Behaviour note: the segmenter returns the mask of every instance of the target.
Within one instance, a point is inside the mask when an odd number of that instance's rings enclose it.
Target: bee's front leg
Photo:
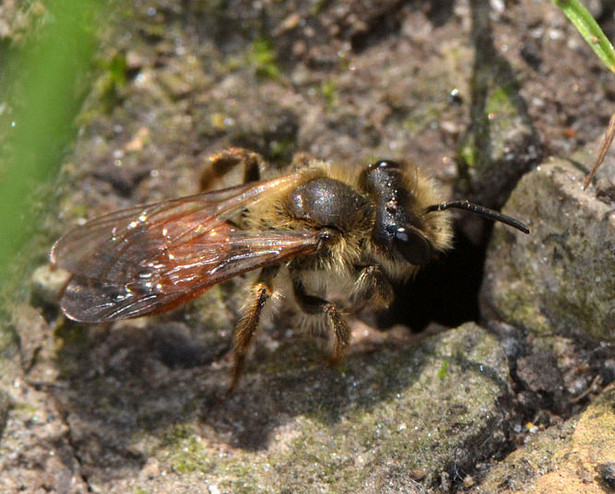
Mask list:
[[[234,364],[232,380],[227,393],[228,394],[232,393],[237,386],[239,380],[245,369],[247,355],[250,347],[254,339],[254,335],[258,326],[263,309],[267,301],[271,296],[273,292],[272,283],[279,269],[279,266],[273,265],[262,269],[258,279],[251,288],[251,298],[249,304],[245,307],[244,312],[234,332],[233,342],[234,346]]]
[[[295,299],[303,312],[312,315],[324,315],[333,334],[334,338],[334,343],[332,355],[332,360],[334,364],[338,363],[344,358],[348,351],[351,336],[351,332],[346,321],[337,309],[334,304],[322,298],[312,295],[307,294],[303,283],[297,271],[292,270],[291,274]]]
[[[374,264],[363,267],[358,273],[353,289],[352,298],[355,303],[361,308],[365,306],[370,306],[375,309],[383,309],[389,306],[392,302],[394,298],[394,291],[392,285],[380,266]]]

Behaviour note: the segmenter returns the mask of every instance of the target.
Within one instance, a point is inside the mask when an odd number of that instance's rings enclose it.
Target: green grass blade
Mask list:
[[[574,25],[593,50],[611,71],[615,72],[615,51],[612,44],[605,35],[591,14],[579,0],[552,0],[563,12]]]
[[[28,31],[26,41],[13,47],[7,42],[0,46],[0,58],[3,62],[0,80],[0,281],[3,285],[10,266],[23,255],[29,238],[37,231],[37,219],[32,210],[33,200],[37,199],[37,189],[54,176],[76,131],[74,120],[90,85],[90,69],[98,41],[97,35],[103,3],[99,0],[49,0],[39,5],[39,14],[31,14],[35,27]]]

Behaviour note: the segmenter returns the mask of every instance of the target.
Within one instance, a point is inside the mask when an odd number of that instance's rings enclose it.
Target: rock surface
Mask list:
[[[34,409],[19,410],[9,422],[3,446],[6,456],[18,455],[21,463],[3,462],[9,478],[26,485],[60,491],[72,482],[72,492],[80,492],[83,479],[93,492],[119,493],[141,488],[141,492],[192,492],[202,486],[221,492],[315,492],[394,492],[446,487],[454,482],[453,476],[475,469],[477,460],[484,462],[504,454],[513,424],[506,358],[497,339],[472,323],[414,345],[384,342],[377,352],[355,352],[341,372],[302,359],[303,365],[287,366],[289,351],[301,351],[301,342],[288,343],[295,348],[258,355],[259,361],[230,400],[220,402],[229,367],[217,371],[202,364],[170,370],[147,342],[161,336],[127,328],[76,345],[72,368],[57,385],[31,397],[13,393],[22,404],[49,395],[63,417],[42,416]],[[40,442],[36,448],[20,449],[28,423]],[[62,465],[53,464],[68,443],[76,460]],[[30,464],[28,474],[18,467]]]
[[[529,223],[532,233],[528,236],[513,235],[504,228],[496,227],[487,257],[482,295],[485,314],[493,314],[496,318],[543,335],[553,333],[569,337],[586,337],[613,341],[615,337],[615,203],[598,200],[594,189],[582,190],[583,174],[569,162],[554,160],[525,175],[511,196],[504,211]]]
[[[614,486],[612,480],[612,465],[615,455],[615,389],[611,386],[586,409],[578,418],[559,425],[545,431],[535,431],[529,435],[523,447],[511,454],[499,465],[491,471],[481,486],[481,492],[538,492],[542,493],[559,492],[566,494],[580,493],[601,494],[612,491]]]

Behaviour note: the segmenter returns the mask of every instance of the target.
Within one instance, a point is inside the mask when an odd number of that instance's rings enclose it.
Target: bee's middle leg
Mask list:
[[[314,315],[324,315],[333,333],[334,341],[332,356],[332,360],[334,364],[338,363],[344,358],[348,351],[351,337],[351,332],[346,321],[333,303],[317,296],[307,294],[304,285],[299,276],[295,272],[292,279],[295,298],[301,310],[307,314]]]
[[[241,376],[245,370],[247,354],[254,339],[255,333],[261,318],[262,311],[267,301],[271,296],[273,292],[272,285],[273,280],[278,271],[279,267],[275,265],[262,269],[258,279],[251,288],[251,300],[239,322],[234,332],[233,342],[234,346],[233,354],[234,362],[233,374],[231,384],[228,390],[229,395],[236,388]]]

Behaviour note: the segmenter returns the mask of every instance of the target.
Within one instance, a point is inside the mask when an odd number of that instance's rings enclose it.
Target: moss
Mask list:
[[[146,448],[187,482],[200,483],[214,478],[217,488],[231,492],[362,492],[368,484],[379,492],[385,483],[407,487],[415,484],[414,471],[440,472],[457,457],[456,452],[464,448],[467,438],[489,433],[489,418],[498,415],[495,397],[502,393],[497,381],[505,378],[505,365],[496,367],[503,360],[494,338],[471,324],[416,346],[374,354],[367,358],[349,360],[343,373],[327,370],[305,369],[279,372],[280,377],[270,384],[278,390],[273,402],[256,400],[244,405],[240,395],[226,403],[223,410],[212,409],[213,421],[209,423],[218,430],[219,435],[206,433],[201,421],[177,423],[181,418],[174,414],[175,423]],[[218,426],[226,422],[225,414],[233,415],[232,422],[247,420],[242,433],[251,434],[250,427],[268,427],[267,438],[261,446],[254,449],[239,447]],[[428,473],[422,481],[425,488],[437,480],[437,475]],[[274,421],[253,421],[253,416],[265,414]],[[254,407],[243,416],[234,407]]]
[[[328,111],[333,110],[337,105],[339,94],[339,88],[336,79],[328,79],[330,80],[323,81],[320,86],[320,93],[325,102],[325,105]]]
[[[439,370],[437,374],[438,378],[442,379],[448,376],[448,362],[447,360],[443,360]]]
[[[477,150],[475,146],[475,141],[472,139],[466,139],[461,147],[460,146],[459,155],[460,159],[464,162],[464,164],[471,168],[475,166],[478,160],[478,154]]]
[[[493,371],[497,378],[471,364],[493,351],[495,340],[480,333],[476,335],[470,327],[456,335],[452,335],[436,354],[446,356],[437,364],[402,377],[395,362],[410,361],[422,352],[411,348],[394,358],[390,372],[381,367],[374,379],[374,401],[369,400],[361,406],[354,406],[340,415],[339,406],[332,401],[323,401],[313,408],[309,417],[301,417],[295,425],[301,431],[282,454],[267,457],[279,478],[293,481],[285,486],[305,493],[307,485],[313,490],[343,486],[343,492],[361,492],[367,480],[395,474],[398,485],[411,485],[414,481],[408,472],[412,470],[428,470],[430,465],[445,464],[452,460],[460,438],[475,435],[488,426],[483,412],[500,392],[500,382],[506,377],[498,370]],[[397,382],[393,377],[389,381],[388,376],[396,376],[413,383],[401,393],[390,394],[390,386]],[[395,464],[404,464],[404,471],[390,472],[391,465],[380,465],[379,458],[396,458]],[[473,392],[459,396],[450,392],[459,388],[460,381]],[[362,382],[368,389],[372,389],[370,382]]]
[[[515,112],[515,108],[511,98],[510,90],[505,86],[499,86],[492,91],[487,100],[485,110],[488,116],[502,115],[503,116],[511,115]]]
[[[254,41],[247,51],[245,56],[247,64],[253,67],[254,70],[257,77],[264,79],[276,79],[280,77],[281,72],[276,62],[276,55],[270,40],[261,38]]]
[[[522,326],[528,328],[532,328],[532,331],[541,334],[545,334],[552,331],[551,324],[544,314],[540,313],[539,309],[535,302],[536,299],[532,297],[533,290],[529,287],[524,287],[519,283],[512,287],[499,289],[494,295],[497,302],[498,311],[502,314],[504,320],[513,320]]]
[[[192,428],[184,424],[178,424],[173,428],[165,433],[163,439],[167,443],[171,445],[175,445],[181,441],[189,438],[197,432]]]
[[[181,474],[198,471],[204,473],[208,473],[212,472],[216,464],[213,453],[207,450],[201,441],[197,431],[188,425],[183,424],[179,424],[165,434],[163,440],[167,445],[166,450],[168,453],[167,459],[172,468],[177,472]]]

